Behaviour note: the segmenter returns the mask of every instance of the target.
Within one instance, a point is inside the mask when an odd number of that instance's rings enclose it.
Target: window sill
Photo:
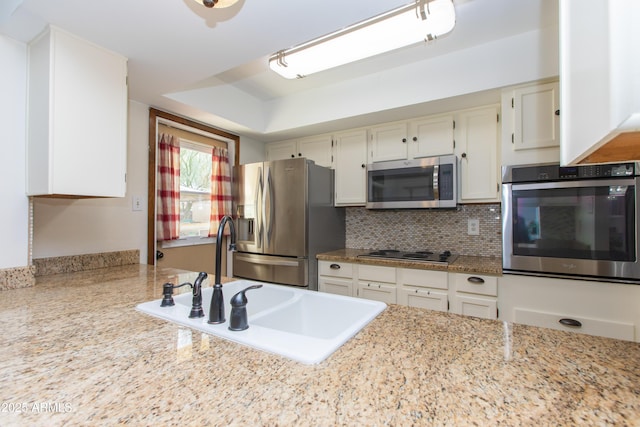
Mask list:
[[[176,240],[166,241],[160,242],[161,248],[171,248],[180,247],[201,245],[210,244],[215,244],[217,238],[211,237],[192,237],[188,238],[181,238]]]

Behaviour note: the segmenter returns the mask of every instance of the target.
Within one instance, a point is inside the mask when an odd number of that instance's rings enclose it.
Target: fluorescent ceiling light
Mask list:
[[[451,31],[455,25],[455,10],[452,0],[417,0],[412,3],[371,18],[338,31],[291,48],[277,52],[270,57],[269,64],[271,69],[286,78],[300,78],[310,74],[407,46],[424,40],[429,41]]]

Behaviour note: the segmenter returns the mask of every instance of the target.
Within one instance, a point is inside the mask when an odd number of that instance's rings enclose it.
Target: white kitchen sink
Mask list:
[[[205,317],[191,320],[188,316],[191,308],[192,298],[191,292],[174,296],[175,305],[171,307],[160,307],[161,299],[139,304],[136,309],[147,314],[245,345],[258,349],[281,355],[305,364],[313,364],[320,363],[351,338],[386,308],[386,304],[381,302],[305,290],[284,286],[245,280],[240,280],[223,284],[225,304],[226,323],[216,325],[207,324],[212,287],[202,289]],[[249,328],[243,331],[232,331],[228,329],[231,308],[229,301],[234,294],[243,289],[256,284],[263,284],[262,288],[251,290],[246,293]]]

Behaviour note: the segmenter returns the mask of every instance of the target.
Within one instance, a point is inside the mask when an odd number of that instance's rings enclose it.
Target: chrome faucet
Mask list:
[[[208,323],[213,324],[225,323],[224,301],[221,282],[221,269],[222,247],[222,241],[225,225],[229,222],[231,241],[229,245],[229,250],[235,251],[236,247],[236,236],[234,223],[232,217],[226,214],[221,220],[218,228],[216,242],[215,275],[215,279],[209,313],[209,318]]]

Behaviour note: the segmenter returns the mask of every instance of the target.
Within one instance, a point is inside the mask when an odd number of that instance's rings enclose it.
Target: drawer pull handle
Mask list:
[[[342,267],[338,264],[334,264],[336,263],[330,265],[330,269],[332,269],[337,270],[341,268]]]
[[[574,327],[578,328],[582,326],[582,324],[580,321],[573,319],[567,318],[563,318],[559,320],[559,323],[566,326]]]
[[[485,283],[485,280],[479,277],[475,276],[472,276],[467,278],[467,281],[473,284],[481,284]]]

